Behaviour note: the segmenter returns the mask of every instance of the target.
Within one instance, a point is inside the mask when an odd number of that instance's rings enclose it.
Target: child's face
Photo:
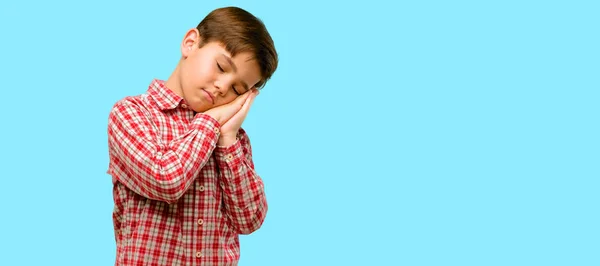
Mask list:
[[[190,107],[197,112],[203,112],[214,107],[232,102],[238,96],[253,88],[261,79],[259,66],[255,60],[248,60],[254,56],[250,53],[238,53],[235,57],[231,57],[229,52],[219,43],[213,42],[205,44],[202,48],[198,48],[199,39],[193,29],[187,34],[182,45],[182,53],[183,57],[179,77],[183,97]]]

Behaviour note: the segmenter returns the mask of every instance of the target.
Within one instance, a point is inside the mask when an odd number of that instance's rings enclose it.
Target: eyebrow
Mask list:
[[[224,54],[221,55],[228,61],[228,62],[231,66],[234,72],[237,72],[237,67],[234,63],[230,57]],[[242,80],[241,82],[246,92],[247,90],[248,92],[249,88],[248,84],[244,81]]]

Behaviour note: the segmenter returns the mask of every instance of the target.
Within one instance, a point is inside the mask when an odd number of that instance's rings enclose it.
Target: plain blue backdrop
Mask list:
[[[322,265],[544,265],[600,265],[599,164],[600,45],[598,32],[600,7],[597,1],[379,1],[344,2],[308,1],[287,3],[271,1],[143,1],[4,1],[0,5],[1,150],[0,193],[0,265],[113,265],[115,249],[111,217],[112,208],[111,179],[106,173],[108,162],[106,129],[108,112],[117,99],[145,92],[152,78],[168,78],[180,55],[178,46],[184,34],[214,8],[236,4],[263,19],[274,38],[280,57],[280,67],[257,99],[244,125],[252,140],[257,170],[264,180],[270,207],[264,226],[254,234],[241,237],[241,266]]]

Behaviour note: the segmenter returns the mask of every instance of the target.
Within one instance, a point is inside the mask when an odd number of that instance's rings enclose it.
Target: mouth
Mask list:
[[[204,89],[202,89],[205,93],[205,98],[211,102],[212,102],[213,106],[214,104],[214,99],[213,95],[212,95]]]

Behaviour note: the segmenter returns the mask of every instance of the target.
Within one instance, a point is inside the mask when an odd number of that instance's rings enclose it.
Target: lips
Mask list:
[[[202,89],[205,93],[205,98],[214,104],[214,97],[208,92],[204,89]]]

